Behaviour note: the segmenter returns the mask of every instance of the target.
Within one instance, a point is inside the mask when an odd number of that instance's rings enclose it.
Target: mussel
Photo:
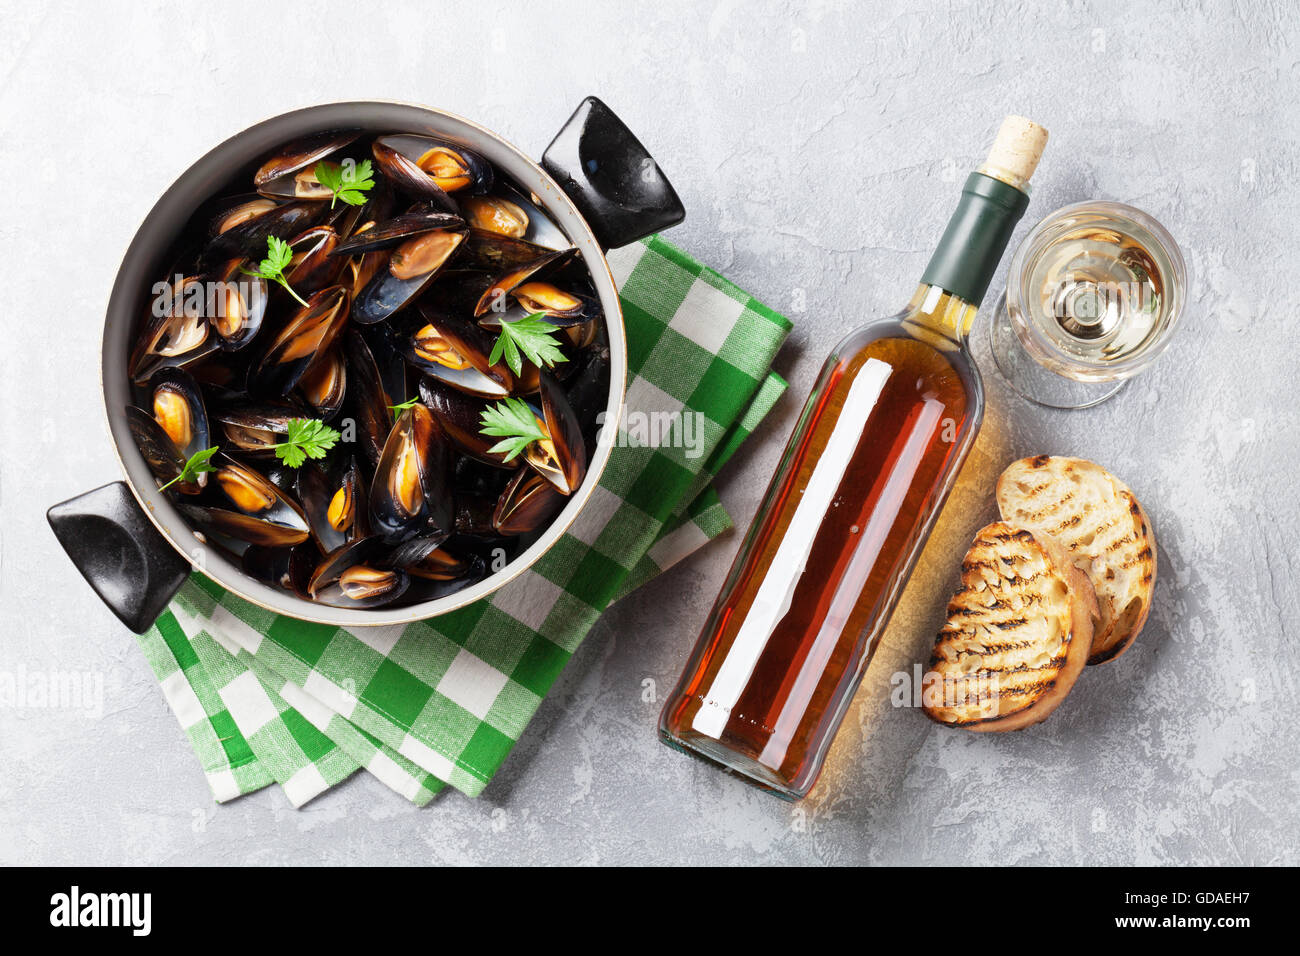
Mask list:
[[[203,252],[203,262],[223,262],[235,258],[259,260],[267,254],[267,239],[272,236],[287,239],[327,221],[331,214],[328,202],[301,200],[280,204],[260,196],[235,198],[213,218],[211,230],[213,236]]]
[[[203,529],[223,536],[239,546],[260,545],[271,547],[288,547],[307,541],[310,532],[306,518],[299,505],[266,477],[246,464],[219,452],[212,460],[217,469],[211,477],[206,501],[201,505],[191,506],[187,514]]]
[[[283,147],[265,161],[254,175],[254,186],[261,195],[276,198],[295,199],[330,200],[333,194],[317,180],[314,170],[316,164],[332,154],[345,148],[358,138],[360,132],[349,130],[329,130],[302,138]]]
[[[420,382],[419,391],[421,401],[434,414],[447,437],[459,451],[477,461],[500,468],[513,469],[519,467],[518,459],[507,463],[504,453],[490,451],[499,439],[484,434],[480,431],[483,411],[488,407],[488,402],[446,384],[433,376],[425,375]]]
[[[516,388],[515,376],[503,361],[490,363],[492,344],[488,335],[473,322],[421,305],[418,316],[404,325],[401,343],[407,361],[433,378],[461,391],[488,398],[501,398],[511,394]]]
[[[491,165],[476,153],[452,143],[418,135],[400,134],[378,138],[373,145],[372,153],[380,169],[393,183],[396,188],[419,198],[431,199],[446,207],[449,193],[465,192],[472,193],[484,192],[492,186],[494,177]]]
[[[498,500],[491,518],[492,527],[499,534],[509,536],[529,534],[545,526],[564,506],[567,500],[548,479],[533,471],[525,469],[515,475]]]
[[[288,242],[293,255],[285,272],[287,283],[301,296],[309,296],[329,286],[339,283],[341,274],[348,264],[347,260],[334,255],[340,243],[338,232],[330,225],[322,225],[304,231]]]
[[[212,445],[206,406],[199,385],[191,375],[179,368],[162,368],[150,380],[152,415],[173,443],[183,460]],[[205,475],[199,475],[199,484],[204,484]]]
[[[563,495],[569,495],[579,487],[586,473],[587,455],[582,429],[574,411],[560,386],[552,375],[543,371],[540,377],[540,407],[537,421],[547,438],[530,443],[523,455],[525,462]]]
[[[353,310],[353,318],[358,323],[369,324],[385,320],[408,306],[423,292],[463,241],[465,232],[453,230],[433,230],[416,234],[389,252],[385,268],[379,268],[357,296]]]
[[[298,383],[314,362],[323,357],[342,330],[348,315],[349,295],[342,286],[332,286],[318,292],[294,313],[270,343],[254,374],[254,383],[266,394],[287,395]]]
[[[199,360],[217,347],[211,340],[208,314],[206,286],[199,276],[178,277],[157,284],[143,331],[138,338],[128,362],[129,375],[137,382],[146,381],[159,368],[167,366],[183,366]]]
[[[410,581],[406,572],[389,566],[387,562],[388,548],[381,539],[371,536],[356,539],[325,556],[309,581],[308,592],[313,600],[332,606],[351,608],[372,608],[387,605],[401,597],[408,588]]]
[[[395,423],[386,442],[371,485],[369,497],[369,515],[373,529],[388,542],[395,543],[417,536],[449,532],[453,526],[454,504],[451,492],[451,450],[441,427],[428,409],[419,403],[403,411]]]
[[[366,487],[354,457],[339,455],[331,463],[308,462],[298,469],[296,491],[306,515],[313,537],[322,553],[329,553],[357,538],[368,536],[370,532]]]

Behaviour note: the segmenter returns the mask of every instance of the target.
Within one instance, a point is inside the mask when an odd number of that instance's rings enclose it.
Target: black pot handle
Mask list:
[[[135,633],[142,633],[152,625],[190,574],[191,567],[151,523],[124,482],[114,482],[50,507],[46,515],[57,539],[86,580],[114,614]]]
[[[617,248],[681,222],[686,213],[677,194],[653,158],[623,122],[597,97],[586,97],[543,153],[542,165],[571,198],[590,225],[602,249]]]

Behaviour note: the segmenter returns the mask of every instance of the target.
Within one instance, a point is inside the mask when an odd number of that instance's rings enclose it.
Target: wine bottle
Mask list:
[[[983,387],[967,342],[972,321],[1028,199],[1028,185],[1048,132],[1023,117],[1007,117],[988,158],[965,182],[961,199],[906,309],[848,334],[827,360],[682,676],[661,714],[659,732],[664,742],[730,770],[788,799],[799,799],[811,788],[914,564],[974,441],[983,415]]]

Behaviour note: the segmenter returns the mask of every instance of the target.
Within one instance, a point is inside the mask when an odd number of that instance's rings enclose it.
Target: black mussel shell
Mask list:
[[[488,406],[488,402],[444,383],[428,374],[421,379],[419,391],[422,402],[433,412],[448,438],[458,450],[476,460],[500,468],[513,469],[519,467],[519,459],[506,462],[504,453],[489,451],[500,439],[485,435],[480,431],[482,414]]]
[[[475,152],[450,142],[413,134],[397,134],[378,138],[373,145],[372,152],[382,172],[391,179],[395,187],[414,196],[431,199],[442,204],[449,194],[462,193],[471,194],[485,192],[491,188],[494,178],[492,166]]]
[[[567,500],[566,496],[557,491],[553,484],[540,474],[529,469],[523,469],[515,475],[497,501],[492,518],[492,527],[498,534],[511,536],[528,534],[542,529],[562,510]]]
[[[482,317],[490,311],[505,312],[509,307],[509,296],[517,287],[533,278],[537,274],[561,261],[567,252],[548,252],[543,255],[526,263],[510,266],[497,276],[482,294],[474,309],[475,317]]]
[[[360,132],[355,130],[329,130],[300,138],[281,147],[268,157],[254,175],[254,184],[260,194],[279,198],[330,199],[330,191],[319,186],[313,175],[298,182],[293,174],[306,170],[333,153],[350,145],[359,137]]]
[[[325,556],[309,581],[308,591],[312,599],[320,603],[343,608],[371,608],[385,606],[401,597],[409,586],[410,580],[406,572],[391,566],[387,559],[389,548],[381,539],[371,536],[356,539]]]
[[[307,540],[310,530],[306,517],[300,505],[263,474],[250,466],[223,453],[219,453],[211,460],[218,470],[210,476],[208,499],[213,505],[210,511],[222,513],[212,521],[229,526],[220,529],[224,533],[252,544],[291,545]],[[236,515],[249,521],[229,519],[228,515]],[[228,528],[239,528],[239,534]]]
[[[490,336],[473,322],[450,314],[438,312],[421,304],[416,317],[403,323],[400,331],[402,351],[407,361],[433,378],[468,394],[489,398],[503,398],[515,392],[516,386],[515,376],[505,362],[489,363],[492,341]]]
[[[181,474],[186,460],[164,429],[150,413],[136,406],[127,406],[126,415],[128,426],[138,450],[155,478],[163,486]],[[198,494],[206,483],[207,474],[203,474],[194,482],[172,484],[169,489],[184,494]]]
[[[428,203],[419,203],[404,213],[386,220],[369,224],[364,230],[356,232],[341,243],[334,252],[335,256],[353,255],[396,247],[412,237],[435,230],[457,229],[465,225],[460,216],[438,209]]]
[[[434,230],[419,234],[406,240],[389,253],[385,268],[378,269],[356,298],[353,309],[353,317],[359,324],[371,324],[388,319],[409,305],[426,289],[464,240],[464,231]]]
[[[525,462],[544,477],[563,495],[569,495],[579,487],[586,474],[587,460],[586,446],[581,426],[573,409],[559,384],[549,372],[542,371],[540,378],[540,392],[542,419],[549,438],[548,442],[535,441],[527,447],[523,455]]]
[[[313,545],[305,543],[294,546],[278,547],[262,545],[251,545],[244,550],[241,561],[244,572],[263,582],[277,586],[300,597],[309,598],[308,585],[316,567],[319,553]]]
[[[309,523],[314,538],[321,552],[328,554],[357,538],[369,535],[368,497],[364,481],[354,459],[348,456],[335,463],[308,462],[298,469],[296,491]]]
[[[334,255],[340,240],[334,226],[324,225],[303,231],[288,242],[294,255],[285,271],[286,282],[301,296],[308,297],[324,288],[340,283],[340,278],[348,262]]]
[[[269,296],[268,282],[265,278],[248,274],[244,269],[251,269],[255,264],[249,260],[236,258],[218,266],[207,281],[211,283],[207,290],[207,312],[209,324],[215,335],[216,344],[224,351],[238,351],[251,343],[260,330],[266,313]]]
[[[251,384],[265,394],[284,396],[292,390],[315,361],[323,357],[346,323],[348,315],[349,295],[342,286],[333,286],[322,290],[307,300],[307,305],[299,307],[269,344],[253,376]]]
[[[380,370],[365,337],[355,328],[350,328],[346,333],[343,344],[348,367],[349,385],[345,408],[346,415],[355,422],[355,441],[360,445],[360,452],[372,475],[378,464],[393,424],[392,406],[406,400],[400,392],[397,398],[390,396],[382,379]]]
[[[171,440],[184,460],[212,446],[211,436],[205,402],[199,385],[189,373],[180,368],[163,368],[154,374],[149,385],[152,415]]]
[[[495,246],[488,240],[484,244],[488,253],[497,257],[496,268],[502,268],[507,264],[498,257],[515,255],[517,264],[536,258],[537,250],[564,250],[572,247],[572,241],[534,200],[509,186],[502,186],[490,195],[479,197],[457,197],[462,213],[471,227],[486,236],[500,237],[503,241]],[[528,249],[535,250],[532,254],[525,253]],[[512,246],[510,239],[519,244]]]
[[[143,383],[161,367],[189,365],[207,356],[216,348],[207,317],[206,285],[200,277],[190,276],[157,283],[149,302],[149,310],[144,320],[143,329],[128,360],[128,371],[134,382]]]
[[[214,220],[213,229],[214,235],[204,250],[202,256],[204,263],[223,262],[235,258],[246,258],[259,261],[267,255],[269,237],[295,236],[328,220],[331,213],[328,202],[299,200],[269,207],[253,204],[271,202],[260,197],[238,208],[250,210],[246,217],[228,212]]]
[[[306,402],[314,411],[316,418],[326,421],[333,420],[341,411],[345,400],[347,387],[347,365],[340,343],[336,341],[317,361],[310,365],[299,380],[297,388]]]
[[[392,545],[413,537],[451,531],[454,519],[454,503],[451,491],[451,449],[441,427],[430,411],[422,405],[417,404],[404,411],[393,426],[371,483],[369,498],[369,513],[373,530]]]

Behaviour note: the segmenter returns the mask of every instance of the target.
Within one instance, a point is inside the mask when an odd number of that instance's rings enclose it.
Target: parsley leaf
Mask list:
[[[376,185],[372,177],[372,165],[369,158],[358,164],[349,159],[342,164],[320,162],[313,168],[313,173],[318,182],[333,193],[331,200],[331,209],[338,200],[355,207],[366,203],[366,193]]]
[[[288,243],[274,236],[269,236],[267,240],[268,248],[268,256],[260,262],[256,270],[240,267],[243,273],[278,283],[286,289],[301,305],[306,306],[307,302],[292,289],[284,275],[284,269],[288,267],[293,257],[292,249]]]
[[[480,432],[485,435],[503,438],[488,450],[494,453],[505,453],[504,460],[508,462],[523,452],[532,442],[548,440],[550,436],[541,428],[533,411],[522,399],[508,398],[484,409],[481,414]]]
[[[401,413],[409,409],[420,402],[420,398],[418,396],[398,404],[389,405],[388,407],[394,414],[394,416],[400,416]]]
[[[320,459],[334,446],[340,437],[340,433],[320,420],[296,418],[288,420],[286,441],[273,445],[276,455],[286,466],[294,468],[300,467],[307,458]]]
[[[549,367],[559,362],[567,361],[553,337],[559,332],[559,328],[546,320],[543,313],[532,313],[513,321],[501,320],[499,335],[489,357],[489,363],[494,365],[504,357],[507,364],[516,375],[522,374],[522,359],[526,358],[538,367]]]
[[[210,460],[218,449],[218,445],[196,452],[186,461],[179,474],[159,488],[160,493],[176,483],[187,483],[195,481],[200,474],[216,472],[218,469],[210,464]]]

